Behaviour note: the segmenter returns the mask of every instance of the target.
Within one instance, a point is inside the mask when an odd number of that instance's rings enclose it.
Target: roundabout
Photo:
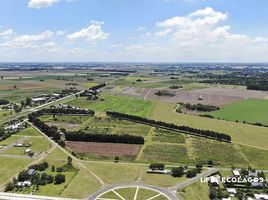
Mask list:
[[[89,200],[178,200],[178,198],[175,193],[175,192],[155,186],[148,185],[143,183],[133,183],[131,184],[120,184],[110,185],[105,187],[101,189],[95,194],[87,198]]]

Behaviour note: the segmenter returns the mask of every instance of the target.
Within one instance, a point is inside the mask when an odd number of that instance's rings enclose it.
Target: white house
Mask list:
[[[254,194],[255,199],[258,200],[268,200],[268,194]]]
[[[215,186],[219,186],[220,183],[218,178],[214,176],[211,176],[209,181],[211,185]]]
[[[236,176],[240,176],[240,171],[238,170],[232,170],[233,175]]]
[[[236,189],[232,188],[227,188],[227,190],[230,196],[235,196],[237,194]]]

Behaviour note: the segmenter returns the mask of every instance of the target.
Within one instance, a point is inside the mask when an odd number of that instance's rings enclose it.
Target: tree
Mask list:
[[[65,175],[61,174],[57,174],[54,179],[54,184],[60,184],[64,182],[65,182]]]
[[[195,177],[197,173],[197,169],[190,169],[192,170],[188,170],[186,174],[186,177],[189,178]]]
[[[5,186],[5,190],[4,191],[6,192],[11,191],[15,188],[15,184],[11,182],[10,182]]]
[[[203,166],[202,164],[198,163],[197,165],[196,163],[196,168],[198,173],[201,173]]]
[[[180,177],[184,175],[184,168],[182,167],[175,167],[177,168],[172,168],[171,173],[172,176],[175,177]]]
[[[26,170],[24,170],[20,172],[18,176],[18,181],[22,182],[28,180],[29,180],[30,176]]]
[[[119,156],[115,156],[114,160],[115,162],[119,162],[120,159]]]
[[[55,167],[54,164],[51,168],[51,171],[54,172],[55,171]]]
[[[69,156],[67,158],[67,164],[70,165],[72,164],[72,158],[73,157]]]
[[[26,97],[26,99],[25,104],[29,106],[31,106],[32,100],[30,97]]]

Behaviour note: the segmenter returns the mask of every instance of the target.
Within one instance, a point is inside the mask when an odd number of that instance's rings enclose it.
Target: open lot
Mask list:
[[[124,144],[104,143],[84,142],[75,142],[67,141],[66,144],[67,148],[68,148],[75,152],[82,153],[91,153],[99,155],[103,155],[120,156],[127,156],[134,157],[139,153],[141,146],[142,145]]]
[[[208,113],[208,114],[213,116],[216,118],[224,119],[226,120],[243,122],[250,123],[260,123],[266,125],[268,125],[268,100],[260,99],[246,99],[248,100],[244,100],[224,106],[220,110],[213,112]]]
[[[110,95],[105,95],[105,94],[100,97],[103,100],[95,101],[97,102],[92,102],[83,97],[84,98],[79,98],[75,99],[70,102],[67,104],[79,107],[91,109],[102,112],[110,110],[124,113],[129,114],[134,114],[139,116],[148,117],[152,114],[154,107],[154,103],[150,101],[142,101],[144,100],[129,97]]]

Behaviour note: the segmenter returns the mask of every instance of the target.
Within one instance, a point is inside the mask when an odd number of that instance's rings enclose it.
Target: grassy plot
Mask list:
[[[85,195],[93,193],[97,191],[100,187],[101,186],[97,180],[90,174],[86,170],[82,169],[81,168],[76,176],[75,176],[62,193],[61,195],[64,197],[73,198],[83,198]]]
[[[15,134],[18,136],[38,136],[42,137],[42,136],[37,130],[32,127],[29,127],[25,129],[20,131],[17,133]]]
[[[232,122],[220,120],[206,118],[197,116],[178,113],[174,112],[174,105],[172,104],[157,102],[155,110],[153,116],[154,119],[176,124],[189,126],[192,127],[207,130],[207,129],[228,134],[232,137],[232,142],[253,146],[261,148],[264,148],[268,150],[268,129],[264,127],[260,127]]]
[[[268,151],[266,150],[259,149],[251,147],[241,145],[240,148],[241,152],[246,156],[249,161],[250,165],[253,167],[262,168],[267,169],[268,163]]]
[[[187,178],[185,176],[178,178],[176,176],[176,178],[170,175],[160,174],[152,174],[144,172],[142,175],[141,180],[142,181],[152,185],[155,185],[161,187],[168,187],[173,186],[178,183],[186,180]]]
[[[1,157],[0,155],[0,167],[1,165],[0,172],[0,185],[4,184],[7,181],[14,176],[20,171],[23,169],[33,161],[31,159],[19,158],[13,158]]]
[[[209,187],[207,183],[203,183],[197,182],[187,187],[181,191],[178,191],[179,196],[183,197],[184,200],[209,200]]]
[[[196,138],[191,138],[191,142],[193,146],[194,150],[194,153],[196,157],[196,160],[201,161],[205,163],[210,159],[217,163],[221,165],[234,165],[245,166],[249,165],[247,160],[235,145],[227,143],[210,140],[206,139]]]
[[[49,150],[52,146],[52,145],[48,140],[43,137],[31,137],[24,140],[31,144],[31,146],[29,147],[12,147],[9,149],[3,152],[4,154],[15,155],[25,155],[24,151],[27,149],[31,149],[31,151],[38,155],[45,151]]]
[[[147,168],[146,166],[130,165],[126,164],[114,163],[102,163],[84,162],[84,165],[90,170],[95,173],[98,177],[102,178],[103,181],[108,184],[116,183],[120,183],[133,182],[137,180],[139,176],[139,173],[146,170]]]
[[[155,128],[155,133],[152,140],[155,142],[173,143],[185,143],[185,134],[171,131],[166,130],[157,128],[156,130]]]
[[[158,143],[160,144],[152,144],[148,145],[143,149],[142,154],[140,159],[144,161],[151,162],[161,162],[176,163],[180,163],[184,164],[185,163],[189,163],[190,161],[188,158],[187,154],[187,150],[186,146],[182,145],[162,144]]]
[[[267,125],[268,125],[268,100],[260,99],[246,99],[248,100],[244,100],[230,104],[226,105],[219,110],[218,111],[207,113],[217,118],[224,119],[232,121],[234,121],[239,120],[237,121],[242,122],[244,121],[248,123],[261,123]]]
[[[78,98],[71,101],[67,104],[75,106],[92,109],[98,111],[104,112],[109,110],[112,111],[120,112],[128,114],[134,114],[140,116],[147,117],[151,116],[152,113],[154,108],[154,103],[149,101],[145,101],[143,100],[130,97],[121,96],[117,96],[104,94],[100,97],[102,100],[94,102],[89,101],[84,97]]]
[[[3,117],[5,117],[13,115],[15,112],[12,110],[0,110],[0,119]]]

